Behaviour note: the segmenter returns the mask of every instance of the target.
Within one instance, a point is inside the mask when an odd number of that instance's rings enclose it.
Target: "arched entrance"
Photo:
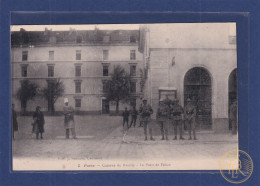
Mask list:
[[[212,87],[211,78],[209,72],[204,68],[200,67],[196,67],[191,69],[186,73],[186,74],[184,78],[184,106],[186,106],[188,98],[192,100],[194,105],[195,105],[197,110],[196,127],[198,129],[211,129],[212,127],[212,103],[211,105],[212,97]]]
[[[232,104],[236,99],[237,101],[237,69],[235,69],[230,73],[228,83],[229,99],[229,118],[230,118],[230,108]],[[231,122],[230,119],[229,119],[229,130],[233,129],[232,128]]]

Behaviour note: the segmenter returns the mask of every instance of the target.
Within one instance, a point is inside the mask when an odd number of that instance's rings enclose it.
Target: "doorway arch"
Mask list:
[[[191,69],[185,74],[184,81],[184,106],[188,105],[187,104],[187,98],[191,99],[193,103],[196,107],[197,113],[196,124],[196,128],[200,130],[201,129],[211,129],[212,127],[212,83],[211,76],[207,69],[202,67],[195,67]]]
[[[229,103],[228,107],[229,113],[229,130],[232,130],[232,127],[230,119],[230,108],[232,104],[236,99],[237,102],[237,87],[238,89],[237,84],[237,69],[235,69],[230,73],[228,81],[228,89]]]

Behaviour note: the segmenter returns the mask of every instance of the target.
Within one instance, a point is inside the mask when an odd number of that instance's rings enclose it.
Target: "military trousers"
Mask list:
[[[188,128],[189,134],[190,139],[191,137],[191,130],[193,132],[193,136],[195,140],[196,138],[196,133],[195,126],[196,128],[195,124],[196,126],[195,119],[196,118],[192,118],[188,120],[186,120],[186,124]]]
[[[71,131],[72,136],[75,140],[76,136],[75,128],[66,128],[66,138],[69,139],[70,131],[71,129]]]
[[[136,124],[137,116],[136,115],[132,115],[131,120],[131,122],[129,128],[132,126],[132,123],[135,128]]]
[[[182,120],[173,120],[174,135],[176,139],[177,137],[177,133],[179,132],[177,132],[179,129],[180,138],[182,138],[183,128],[183,124]]]
[[[170,123],[169,119],[167,119],[163,121],[157,121],[159,122],[162,138],[163,139],[168,139],[168,135],[169,125],[169,121]]]
[[[128,124],[128,120],[129,122],[128,118],[123,118],[123,129],[126,123],[126,127],[128,128],[129,127]]]
[[[144,131],[145,139],[147,139],[147,129],[148,127],[150,138],[154,137],[152,135],[152,125],[150,119],[151,121],[151,119],[147,117],[148,118],[142,118],[141,120],[144,126]]]

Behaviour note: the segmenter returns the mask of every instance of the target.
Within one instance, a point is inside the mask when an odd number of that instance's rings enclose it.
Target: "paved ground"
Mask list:
[[[155,141],[144,141],[143,128],[131,128],[125,138],[125,142],[122,141],[123,137],[121,122],[121,117],[109,116],[102,116],[76,116],[76,131],[78,138],[75,140],[71,139],[67,140],[64,138],[65,132],[63,125],[63,117],[45,117],[45,131],[43,140],[36,140],[34,135],[33,137],[31,133],[31,117],[20,117],[18,121],[19,123],[19,132],[16,133],[13,143],[13,152],[14,158],[47,158],[64,159],[68,158],[79,159],[106,159],[110,160],[121,159],[136,159],[140,160],[155,159],[187,159],[196,158],[200,159],[207,158],[220,158],[223,154],[229,150],[237,148],[237,137],[227,133],[225,134],[216,134],[212,132],[198,132],[198,141],[182,140],[172,140],[172,134],[169,141],[163,141],[162,142],[158,125],[154,124],[154,135]],[[183,136],[188,138],[187,133]]]

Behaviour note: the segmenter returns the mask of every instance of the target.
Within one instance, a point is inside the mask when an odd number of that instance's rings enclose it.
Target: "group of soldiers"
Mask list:
[[[190,133],[193,133],[193,140],[197,140],[196,136],[195,125],[196,111],[196,107],[195,107],[190,99],[187,99],[187,104],[184,109],[179,103],[179,99],[170,100],[167,95],[165,99],[160,99],[159,103],[159,107],[156,114],[156,119],[160,126],[161,130],[162,137],[161,140],[168,140],[168,133],[170,125],[173,125],[174,131],[174,136],[173,140],[177,140],[177,131],[179,131],[180,138],[178,139],[183,140],[184,140],[183,135],[183,131],[184,121],[188,127],[189,133],[189,140],[192,140],[192,134]],[[150,140],[154,140],[152,133],[151,115],[153,114],[153,110],[151,106],[148,104],[146,99],[143,99],[143,103],[140,107],[139,111],[140,117],[140,121],[143,123],[144,129],[145,140],[148,140],[147,133],[147,127],[149,130]]]

